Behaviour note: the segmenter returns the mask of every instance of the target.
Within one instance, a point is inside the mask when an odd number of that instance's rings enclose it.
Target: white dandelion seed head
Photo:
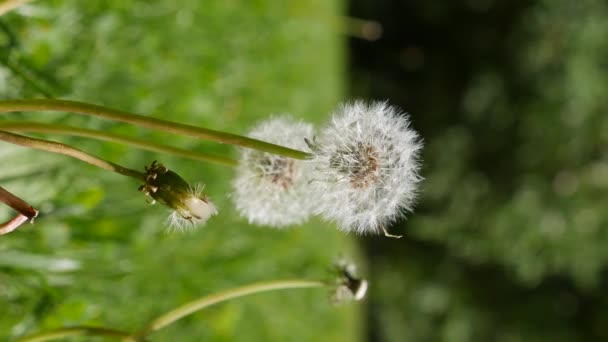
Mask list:
[[[233,183],[233,198],[236,207],[240,214],[248,219],[249,223],[277,227],[301,224],[307,220],[312,212],[312,204],[308,195],[309,172],[306,170],[308,163],[298,160],[250,149],[242,149],[236,178]],[[286,117],[275,117],[259,124],[250,131],[248,136],[257,139],[295,149],[301,150],[308,149],[304,139],[311,139],[313,135],[313,125]]]
[[[331,123],[326,127],[312,144],[313,156],[310,161],[314,169],[315,175],[310,187],[318,205],[315,212],[330,220],[335,220],[343,231],[354,231],[360,234],[379,233],[386,226],[412,209],[418,184],[421,178],[418,174],[419,164],[418,158],[422,145],[417,133],[409,127],[409,117],[383,102],[366,103],[358,101],[341,106],[334,114]]]
[[[205,224],[210,217],[216,215],[218,211],[214,204],[210,201],[204,192],[204,186],[198,183],[194,188],[190,188],[189,195],[182,200],[181,205],[177,207],[173,210],[168,218],[168,223],[169,229],[180,231],[190,230]]]

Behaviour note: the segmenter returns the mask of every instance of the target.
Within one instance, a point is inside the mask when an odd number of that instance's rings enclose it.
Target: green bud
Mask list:
[[[158,202],[174,210],[170,220],[172,225],[179,228],[205,222],[211,216],[217,214],[217,210],[200,188],[194,188],[176,173],[170,170],[160,163],[154,161],[149,167],[145,167],[146,174],[144,184],[138,189],[152,198],[152,204]]]

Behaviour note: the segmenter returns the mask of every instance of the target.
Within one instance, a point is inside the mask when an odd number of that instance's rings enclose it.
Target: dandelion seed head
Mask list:
[[[242,149],[236,178],[233,183],[233,198],[237,209],[241,215],[247,218],[250,223],[275,227],[282,227],[304,223],[309,217],[312,211],[312,204],[308,197],[308,191],[309,173],[306,169],[309,165],[303,161],[250,149]],[[302,150],[308,148],[304,140],[312,138],[313,126],[309,124],[286,117],[276,117],[263,122],[255,127],[249,132],[248,136],[257,139],[295,149]]]
[[[378,102],[368,104],[359,101],[344,105],[335,112],[330,123],[312,143],[313,156],[310,162],[313,166],[315,175],[310,187],[318,205],[315,209],[316,213],[337,222],[342,230],[356,232],[360,234],[379,233],[386,226],[412,209],[418,184],[421,178],[418,174],[419,164],[418,158],[422,145],[417,133],[409,127],[408,117],[386,103]]]

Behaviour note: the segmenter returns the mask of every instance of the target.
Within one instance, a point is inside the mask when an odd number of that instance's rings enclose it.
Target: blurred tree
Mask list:
[[[352,1],[351,15],[381,21],[385,36],[375,43],[351,41],[351,90],[354,95],[391,100],[410,112],[414,127],[420,130],[425,141],[422,194],[418,208],[403,225],[407,241],[364,240],[382,291],[372,291],[370,317],[377,317],[371,336],[387,339],[465,341],[488,340],[607,340],[608,332],[597,323],[605,320],[607,306],[600,293],[608,285],[603,275],[608,259],[608,211],[604,210],[608,179],[608,103],[603,95],[608,89],[608,3],[601,1],[522,1],[474,0],[451,2],[386,1]],[[428,301],[432,312],[417,308],[413,301]]]

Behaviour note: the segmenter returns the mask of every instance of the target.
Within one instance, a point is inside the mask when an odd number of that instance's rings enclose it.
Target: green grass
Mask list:
[[[51,137],[137,170],[157,159],[190,181],[204,181],[208,193],[221,211],[202,229],[182,234],[165,234],[165,208],[148,205],[132,180],[62,157],[0,144],[1,157],[12,162],[0,168],[0,184],[42,209],[37,222],[0,239],[0,340],[66,325],[87,324],[134,330],[165,311],[200,296],[257,281],[286,278],[327,278],[329,265],[341,254],[357,253],[351,239],[329,225],[318,221],[284,231],[249,225],[234,212],[229,193],[232,169],[75,138]],[[318,124],[326,120],[329,112],[342,99],[343,39],[337,29],[342,2],[319,0],[305,2],[261,1],[179,1],[179,7],[172,1],[114,1],[38,1],[0,18],[18,41],[18,45],[2,52],[11,55],[56,97],[87,101],[125,110],[236,133],[245,133],[252,124],[273,114],[287,113]],[[358,306],[335,307],[329,304],[327,290],[308,289],[263,294],[222,304],[188,318],[154,335],[153,341],[211,340],[216,341],[305,341],[358,340]],[[126,134],[196,150],[237,155],[232,148],[98,120],[55,113],[24,113],[4,116],[49,122],[59,122]],[[35,87],[1,65],[0,96],[5,98],[41,96]],[[61,259],[71,260],[75,269],[61,270]],[[8,217],[10,211],[2,209],[0,218]]]

